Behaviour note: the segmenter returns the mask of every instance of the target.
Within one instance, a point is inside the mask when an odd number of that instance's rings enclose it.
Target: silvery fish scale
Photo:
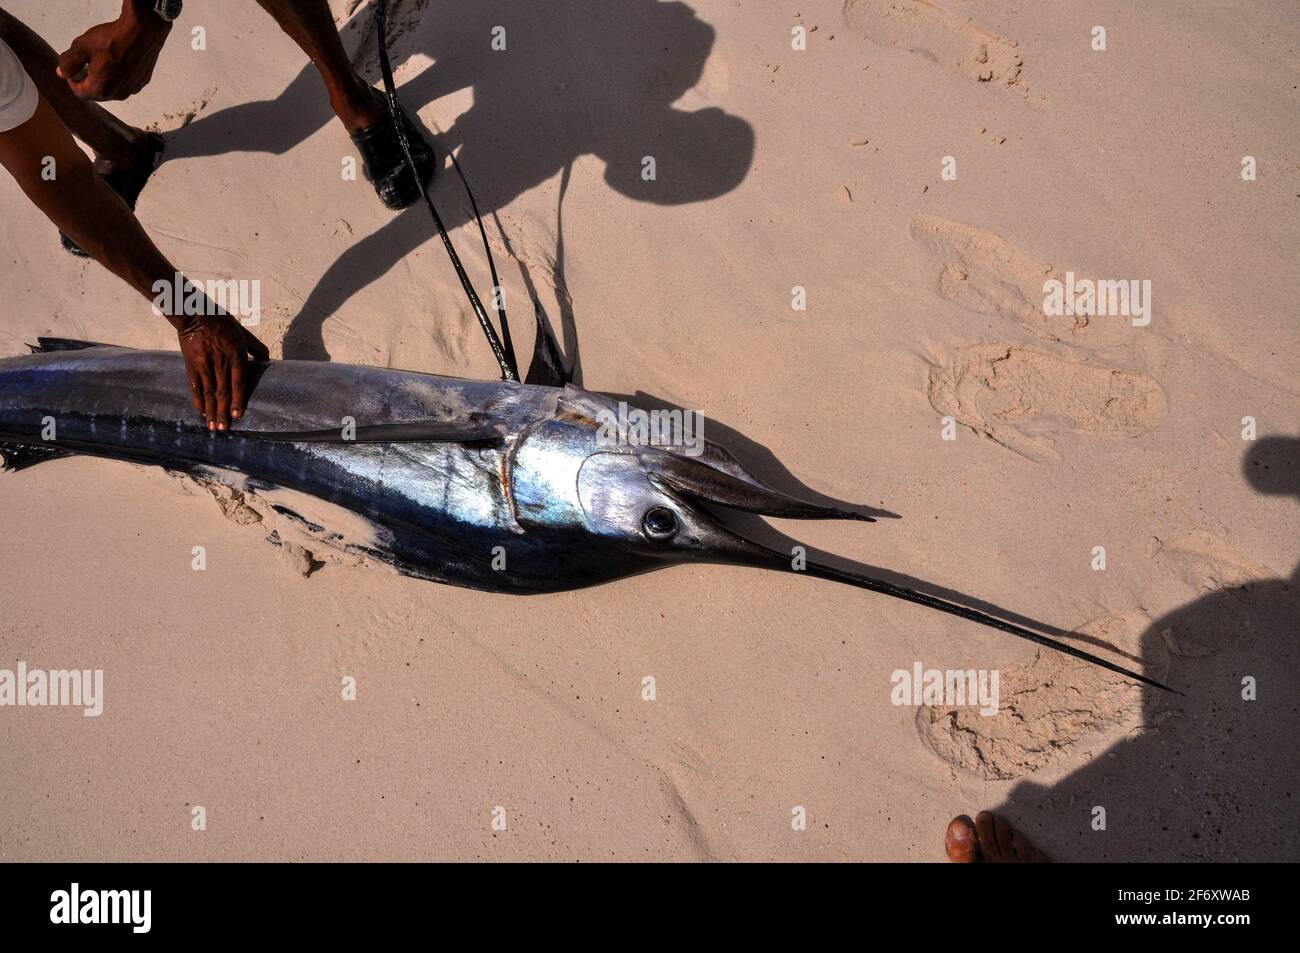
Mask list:
[[[466,380],[390,369],[317,362],[274,361],[251,365],[255,384],[245,415],[230,432],[208,432],[191,405],[182,355],[43,339],[39,353],[0,360],[0,455],[10,463],[61,452],[82,453],[185,470],[247,489],[287,488],[327,501],[363,517],[374,530],[365,543],[335,543],[380,560],[409,575],[488,591],[538,593],[589,586],[675,562],[725,562],[814,576],[892,596],[1015,635],[1153,686],[1167,688],[1152,679],[998,616],[906,586],[769,549],[732,531],[709,510],[709,505],[792,519],[873,519],[860,511],[796,499],[762,482],[719,446],[703,441],[697,457],[679,448],[640,446],[612,424],[619,410],[608,398],[577,388]]]

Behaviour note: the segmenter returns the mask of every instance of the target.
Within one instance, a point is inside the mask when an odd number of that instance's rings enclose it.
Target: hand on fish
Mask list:
[[[204,416],[209,430],[228,431],[232,419],[240,419],[246,407],[248,392],[247,362],[249,358],[256,361],[269,361],[269,349],[227,312],[214,315],[194,315],[186,318],[186,323],[177,329],[179,344],[184,360],[194,406]]]

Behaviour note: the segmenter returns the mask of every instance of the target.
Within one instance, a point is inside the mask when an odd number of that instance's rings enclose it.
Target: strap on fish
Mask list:
[[[459,279],[499,366],[503,380],[519,381],[519,374],[503,300],[499,290],[493,301],[500,316],[502,335],[498,335],[459,257],[418,171],[411,151],[404,124],[400,119],[401,108],[397,97],[386,41],[386,0],[378,0],[376,13],[379,61],[386,94],[386,104],[409,168],[440,235]],[[501,288],[482,218],[470,187],[454,155],[449,153],[453,165],[464,186],[480,232],[494,289]]]

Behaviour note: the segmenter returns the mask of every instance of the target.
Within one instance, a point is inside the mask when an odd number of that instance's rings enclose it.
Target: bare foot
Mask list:
[[[948,826],[945,836],[945,848],[949,860],[956,863],[988,862],[993,863],[1039,863],[1048,862],[1046,855],[1032,845],[1024,835],[1014,830],[1006,819],[986,811],[977,815],[974,822],[966,814],[954,818]]]

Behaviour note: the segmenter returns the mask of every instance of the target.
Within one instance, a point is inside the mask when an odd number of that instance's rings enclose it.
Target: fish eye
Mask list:
[[[678,528],[678,520],[676,515],[669,507],[656,506],[647,511],[643,518],[643,527],[646,534],[652,538],[665,539],[675,534]]]

